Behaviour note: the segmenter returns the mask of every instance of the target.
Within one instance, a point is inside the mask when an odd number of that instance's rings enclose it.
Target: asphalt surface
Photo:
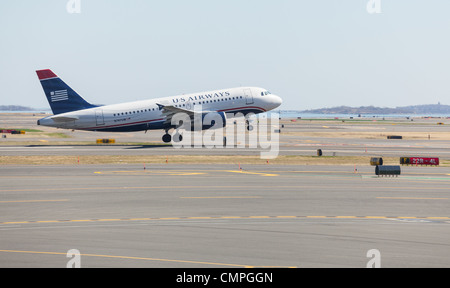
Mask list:
[[[379,252],[380,267],[450,267],[450,188],[450,169],[445,165],[438,167],[402,166],[399,177],[376,177],[374,166],[287,165],[263,164],[259,165],[189,164],[147,164],[136,164],[0,165],[0,267],[66,267],[70,260],[66,254],[73,249],[80,252],[81,267],[340,267],[365,267],[372,259],[367,253],[375,249]],[[408,119],[399,122],[382,124],[331,122],[286,122],[280,133],[280,155],[316,155],[316,149],[322,149],[325,156],[422,156],[439,157],[443,162],[449,160],[448,120],[420,119],[413,126]],[[62,138],[49,134],[7,135],[0,144],[0,156],[67,155],[258,155],[261,149],[177,149],[160,145],[145,145],[146,141],[158,143],[162,134],[158,132],[106,134],[48,129],[35,126],[35,120],[41,116],[0,116],[2,127],[43,129],[45,133],[66,133],[71,138]],[[384,137],[359,137],[355,134],[336,137],[333,133],[378,131],[384,135],[406,133],[404,140],[389,140]],[[98,138],[115,138],[119,143],[138,142],[144,143],[110,146],[80,145]],[[444,121],[445,125],[436,125],[435,121]],[[317,135],[309,133],[325,132]]]
[[[69,259],[65,253],[76,248],[81,254],[81,267],[342,267],[365,267],[368,261],[367,252],[372,249],[380,250],[382,267],[450,267],[450,238],[449,191],[450,177],[446,168],[404,167],[400,177],[375,177],[372,167],[361,167],[356,174],[352,167],[305,166],[301,167],[260,165],[237,168],[233,165],[173,165],[167,164],[144,169],[137,165],[18,166],[1,167],[1,172],[0,267],[65,267]]]

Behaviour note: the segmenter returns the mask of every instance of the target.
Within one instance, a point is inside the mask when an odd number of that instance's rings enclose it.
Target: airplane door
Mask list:
[[[252,94],[251,89],[244,89],[243,92],[244,90],[245,100],[246,98],[246,103],[247,105],[255,103],[254,102]]]
[[[105,124],[104,120],[103,111],[102,109],[97,109],[99,110],[95,110],[96,125],[98,126],[103,125]]]

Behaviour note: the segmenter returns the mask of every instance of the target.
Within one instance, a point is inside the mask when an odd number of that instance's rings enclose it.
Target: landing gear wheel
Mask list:
[[[173,141],[176,142],[181,142],[183,138],[183,136],[181,134],[177,133],[176,133],[173,138]]]
[[[170,134],[165,134],[164,136],[163,134],[162,140],[164,143],[168,143],[171,142],[172,139],[170,138],[172,138]]]

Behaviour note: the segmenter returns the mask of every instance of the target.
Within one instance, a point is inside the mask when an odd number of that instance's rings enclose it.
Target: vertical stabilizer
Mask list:
[[[43,70],[37,70],[36,72],[44,91],[54,115],[58,114],[80,110],[85,109],[92,108],[97,106],[91,104],[86,101],[71,88],[61,79],[54,73],[49,69]]]

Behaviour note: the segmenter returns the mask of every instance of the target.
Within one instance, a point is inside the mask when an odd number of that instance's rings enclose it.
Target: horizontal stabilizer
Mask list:
[[[73,117],[63,116],[54,116],[49,118],[51,119],[55,122],[61,123],[66,122],[74,121],[79,119],[79,117],[75,117],[71,116]]]

